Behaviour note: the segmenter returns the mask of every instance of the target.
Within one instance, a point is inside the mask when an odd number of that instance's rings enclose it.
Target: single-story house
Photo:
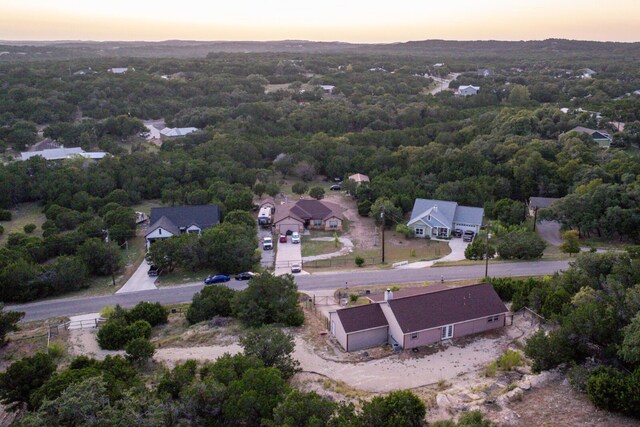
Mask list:
[[[589,135],[600,147],[605,148],[609,148],[612,141],[612,137],[608,132],[601,130],[596,130],[588,128],[582,126],[578,126],[565,133],[575,132]],[[564,133],[559,136],[565,135]]]
[[[203,230],[207,228],[212,227],[220,223],[220,211],[218,205],[197,205],[193,206],[165,207],[151,209],[150,225],[147,233],[145,236],[147,249],[149,249],[152,243],[157,240],[166,238],[185,233],[191,233],[200,235]]]
[[[479,76],[486,77],[490,76],[494,74],[493,70],[489,69],[478,69],[477,71],[477,75]]]
[[[354,181],[356,184],[369,183],[370,181],[369,177],[366,175],[358,173],[351,175],[347,178],[351,181]]]
[[[346,351],[355,351],[384,344],[388,344],[402,348],[409,349],[427,345],[454,338],[500,328],[505,326],[509,311],[491,285],[487,282],[459,287],[449,287],[441,285],[434,289],[422,288],[422,293],[398,297],[388,289],[384,294],[384,298],[370,304],[340,309],[329,313],[330,332]]]
[[[45,138],[44,140],[40,141],[37,143],[32,145],[29,149],[30,152],[47,150],[59,148],[64,148],[64,146],[56,141],[50,138]]]
[[[86,75],[97,74],[97,72],[93,70],[89,67],[90,68],[78,70],[72,74],[74,75]]]
[[[180,137],[185,136],[191,133],[198,131],[198,128],[193,127],[179,128],[173,128],[165,127],[164,129],[160,130],[160,134],[164,137]]]
[[[480,86],[464,85],[460,85],[458,89],[457,94],[460,96],[472,96],[477,95],[478,91],[480,90]]]
[[[342,230],[342,215],[343,209],[339,205],[324,201],[312,199],[301,199],[291,206],[284,205],[279,207],[275,214],[273,224],[278,233],[284,233],[289,230],[294,231],[301,232],[305,229],[318,229],[327,231],[338,230]]]
[[[451,231],[457,229],[464,231],[470,230],[477,234],[482,226],[484,212],[483,208],[474,207],[460,206],[455,202],[438,200],[424,199],[416,199],[415,201],[410,220],[407,225],[414,230],[415,237],[422,238],[433,237],[444,238],[451,237]]]
[[[583,79],[589,79],[593,77],[593,76],[597,74],[596,71],[593,70],[589,68],[585,68],[579,71],[580,76],[579,77]]]
[[[32,157],[40,156],[47,160],[61,160],[75,158],[84,158],[97,160],[103,158],[109,154],[105,152],[86,152],[80,147],[74,147],[66,148],[60,144],[60,148],[52,148],[35,151],[21,152],[21,160],[26,160]]]
[[[324,94],[332,95],[335,89],[335,86],[333,85],[320,85],[321,90],[322,89]]]
[[[135,71],[135,69],[133,68],[126,67],[122,68],[109,68],[107,71],[113,74],[124,74],[128,72],[129,71]]]
[[[548,208],[553,203],[560,198],[538,197],[530,197],[528,204],[527,204],[529,216],[531,217],[535,217],[536,213],[539,209]]]

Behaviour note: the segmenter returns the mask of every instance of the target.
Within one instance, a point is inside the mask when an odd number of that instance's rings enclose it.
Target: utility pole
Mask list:
[[[381,238],[382,244],[382,264],[386,263],[385,262],[385,244],[384,235],[385,225],[384,210],[384,206],[382,206],[381,211],[380,217],[381,219],[381,224],[382,240]]]
[[[535,232],[536,231],[537,215],[538,208],[536,206],[534,209],[534,217],[533,228],[533,232]]]
[[[485,278],[488,278],[488,267],[489,259],[488,255],[489,241],[491,235],[489,231],[489,226],[487,226],[486,246],[485,247]]]

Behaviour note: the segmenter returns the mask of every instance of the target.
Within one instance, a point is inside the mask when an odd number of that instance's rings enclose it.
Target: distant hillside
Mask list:
[[[319,42],[292,40],[264,42],[240,41],[191,41],[173,40],[158,42],[96,42],[86,41],[14,42],[0,41],[0,61],[65,59],[99,57],[184,58],[206,57],[208,54],[217,52],[250,53],[280,52],[285,53],[334,53],[411,55],[447,58],[481,58],[507,56],[535,59],[539,57],[569,59],[573,58],[586,59],[593,57],[619,58],[623,60],[640,60],[640,43],[599,42],[556,39],[549,39],[541,41],[457,41],[431,40],[384,44],[359,44],[336,42]]]

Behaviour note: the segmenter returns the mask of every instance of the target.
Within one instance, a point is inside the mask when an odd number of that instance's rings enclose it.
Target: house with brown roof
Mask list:
[[[316,229],[328,231],[334,230],[338,231],[342,230],[342,207],[336,204],[324,201],[312,199],[301,199],[293,205],[287,205],[279,206],[275,214],[273,223],[275,228],[278,233],[285,233],[289,230],[294,231],[301,232],[305,229]]]
[[[393,346],[408,349],[427,345],[450,339],[503,327],[509,311],[489,282],[457,287],[449,287],[442,285],[424,288],[420,291],[410,291],[405,297],[400,290],[396,296],[388,289],[381,298],[373,296],[371,304],[341,309],[328,313],[331,333],[346,351],[355,351],[388,343]],[[382,336],[387,331],[386,339]]]

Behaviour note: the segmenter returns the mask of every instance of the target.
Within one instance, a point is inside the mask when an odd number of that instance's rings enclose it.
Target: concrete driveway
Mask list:
[[[143,260],[140,265],[134,273],[130,278],[116,293],[117,294],[142,291],[145,290],[154,290],[158,288],[155,285],[156,277],[150,277],[147,273],[149,269],[149,266],[145,260]]]
[[[276,243],[277,247],[275,267],[274,275],[281,275],[291,273],[291,269],[290,268],[292,264],[297,263],[302,264],[301,244],[291,244],[291,236],[287,236],[287,243]]]
[[[259,241],[259,248],[262,252],[261,259],[261,267],[268,269],[273,268],[274,264],[275,254],[275,249],[269,250],[264,250],[262,247],[262,242],[264,237],[272,237],[271,233],[270,228],[263,228],[259,226],[257,228],[257,234]]]
[[[451,253],[437,260],[417,262],[407,264],[397,267],[399,269],[416,269],[421,268],[430,267],[436,262],[458,261],[466,259],[464,253],[466,248],[469,244],[468,242],[464,242],[462,238],[453,238],[447,242],[451,250]]]

